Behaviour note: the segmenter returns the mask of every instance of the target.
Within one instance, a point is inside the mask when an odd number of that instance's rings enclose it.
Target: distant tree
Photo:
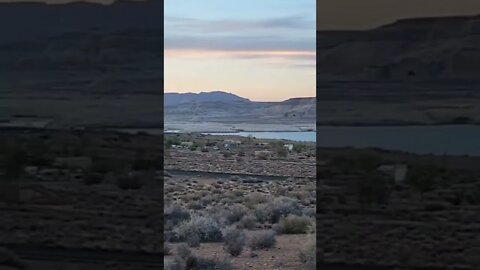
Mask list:
[[[278,157],[282,158],[286,158],[288,155],[288,151],[285,147],[281,146],[283,147],[277,147],[276,152]]]
[[[426,169],[412,169],[409,174],[406,182],[419,192],[423,198],[424,194],[428,192],[433,190],[435,187],[435,175],[430,171]]]
[[[306,145],[302,144],[294,144],[293,147],[293,151],[297,153],[301,153],[306,149]]]

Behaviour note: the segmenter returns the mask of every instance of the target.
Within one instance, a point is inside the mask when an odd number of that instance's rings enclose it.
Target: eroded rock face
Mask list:
[[[403,80],[460,79],[476,79],[476,72],[480,66],[480,20],[480,16],[470,17],[435,18],[401,20],[395,23],[371,30],[365,31],[324,31],[318,32],[317,45],[317,70],[319,80],[329,80],[333,79],[356,80],[360,79],[375,80]]]

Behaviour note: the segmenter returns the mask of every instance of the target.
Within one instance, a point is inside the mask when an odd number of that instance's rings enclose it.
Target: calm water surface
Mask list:
[[[251,136],[260,139],[277,139],[297,141],[310,142],[316,142],[316,132],[236,132],[234,133],[205,133],[203,134],[218,135],[234,135],[246,137]]]
[[[362,148],[371,147],[376,147],[391,150],[396,150],[424,154],[440,154],[463,155],[471,155],[480,156],[480,126],[460,126],[409,126],[387,127],[322,127],[318,128],[318,145],[326,147],[341,147],[350,146]]]
[[[372,147],[416,153],[425,154],[439,154],[462,155],[480,156],[480,126],[456,125],[454,126],[400,126],[390,127],[386,126],[364,127],[327,127],[325,126],[317,128],[317,132],[247,132],[225,133],[207,133],[214,135],[228,135],[251,136],[262,139],[281,139],[297,141],[314,142],[323,147],[350,147],[365,148]],[[146,129],[140,131],[144,131],[154,134],[160,134],[162,130],[150,130]]]

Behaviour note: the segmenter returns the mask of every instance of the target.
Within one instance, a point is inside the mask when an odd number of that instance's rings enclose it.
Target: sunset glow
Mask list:
[[[294,6],[291,1],[282,0],[248,1],[232,1],[210,0],[202,1],[181,0],[177,1],[165,1],[165,92],[195,92],[221,90],[233,93],[253,100],[270,101],[277,101],[299,96],[315,96],[315,50],[315,1],[311,0],[296,1]]]

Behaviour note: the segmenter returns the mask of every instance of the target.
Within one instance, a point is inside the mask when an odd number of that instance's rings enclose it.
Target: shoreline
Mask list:
[[[414,123],[351,123],[343,124],[345,123],[340,123],[316,124],[317,128],[320,127],[424,127],[455,126],[480,126],[480,123],[424,123],[418,123],[412,122]]]
[[[255,133],[284,132],[291,133],[312,132],[316,132],[318,128],[337,128],[374,127],[386,127],[384,128],[393,127],[476,127],[480,126],[480,123],[399,123],[330,123],[326,124],[318,124],[312,129],[301,130],[297,128],[287,129],[252,129],[230,130],[208,129],[200,130],[202,129],[192,130],[174,129],[172,128],[166,129],[160,126],[86,126],[42,127],[27,125],[4,125],[0,124],[0,130],[66,130],[89,131],[111,131],[136,130],[140,131],[157,130],[164,130],[164,133],[172,134],[179,133],[229,133],[233,134],[238,133],[246,133],[250,132]]]

